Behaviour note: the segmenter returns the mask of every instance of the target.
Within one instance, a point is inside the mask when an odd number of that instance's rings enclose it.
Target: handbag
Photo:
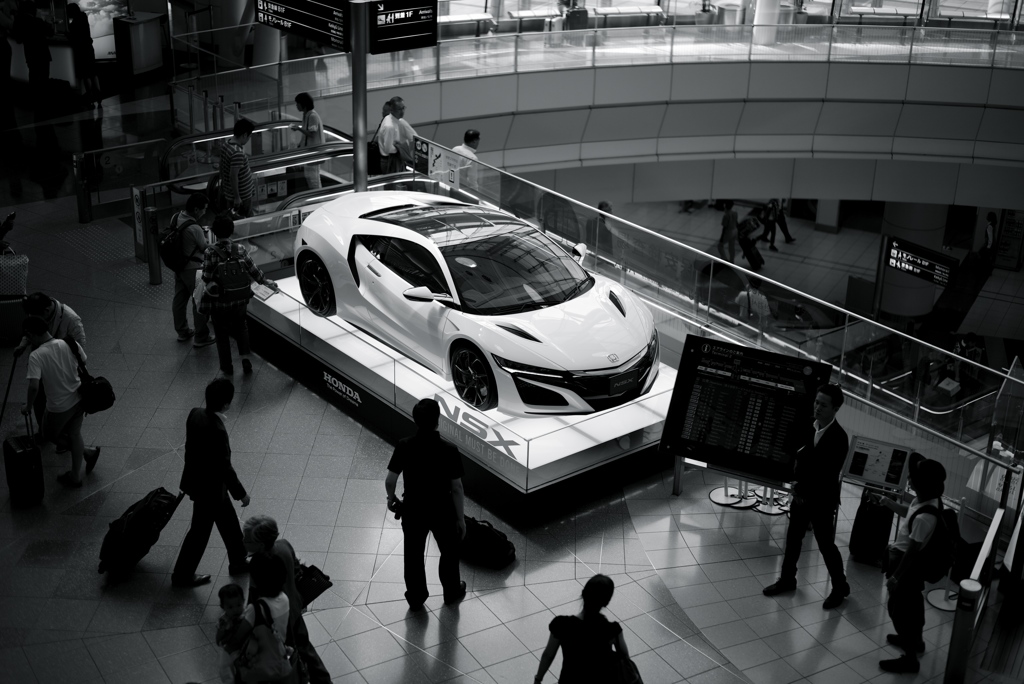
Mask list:
[[[623,656],[618,660],[618,668],[620,676],[618,681],[622,684],[644,684],[638,668],[635,664],[629,657]]]
[[[236,681],[251,683],[282,680],[291,676],[293,668],[283,638],[274,627],[269,607],[263,599],[254,602],[255,620],[253,629],[240,651],[235,663]]]
[[[383,117],[371,139],[367,144],[367,175],[380,175],[382,172],[382,157],[379,146],[376,141],[376,138],[384,119]]]
[[[108,409],[114,404],[116,396],[109,381],[105,378],[100,376],[94,377],[89,374],[79,352],[77,342],[69,335],[64,338],[64,342],[68,345],[77,361],[80,384],[78,391],[85,413],[94,414]]]
[[[329,589],[333,584],[328,576],[319,568],[313,565],[306,565],[299,563],[295,567],[295,584],[304,606],[308,606],[315,600]]]

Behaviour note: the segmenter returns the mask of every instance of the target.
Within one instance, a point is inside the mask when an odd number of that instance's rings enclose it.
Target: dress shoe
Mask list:
[[[918,673],[920,669],[920,664],[915,656],[907,655],[896,659],[886,660],[879,661],[879,667],[883,670],[894,673]]]
[[[904,645],[903,639],[897,634],[887,634],[886,639],[888,643],[904,650],[909,650]],[[922,653],[925,651],[925,644],[923,640],[917,644],[916,653]]]
[[[100,455],[101,447],[95,447],[92,451],[91,456],[88,451],[84,454],[85,466],[85,473],[90,474],[94,469]]]
[[[189,578],[176,578],[172,577],[172,587],[179,588],[194,588],[209,583],[211,580],[211,576],[207,574],[196,574]]]
[[[779,250],[773,245],[769,245],[769,250],[773,252],[778,252]]]
[[[250,570],[248,561],[238,564],[229,564],[228,569],[229,575],[234,576],[248,574]]]
[[[465,598],[467,591],[467,586],[465,581],[461,581],[459,591],[453,594],[445,594],[444,601],[446,604],[451,603],[456,603],[461,601]]]
[[[206,347],[212,345],[216,343],[216,336],[211,335],[205,338],[196,338],[193,342],[193,348],[201,348]]]
[[[795,242],[796,241],[795,238],[788,238],[785,240],[786,244],[790,244]]]
[[[77,489],[82,487],[84,483],[80,480],[74,480],[72,473],[69,471],[60,475],[55,479],[63,486],[70,489]]]
[[[769,585],[764,588],[762,593],[766,596],[773,596],[789,592],[795,591],[796,587],[796,581],[786,581],[781,579],[773,584]]]
[[[180,342],[185,342],[193,338],[196,332],[192,329],[188,329],[178,335],[177,340]]]
[[[247,375],[253,373],[253,367],[251,361],[248,359],[242,359],[242,365],[243,373]]]
[[[835,588],[826,599],[823,604],[823,609],[828,610],[836,608],[843,603],[845,599],[851,592],[850,586],[847,584],[842,587]]]

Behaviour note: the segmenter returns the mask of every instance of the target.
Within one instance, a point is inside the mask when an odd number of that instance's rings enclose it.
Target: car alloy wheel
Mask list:
[[[335,293],[330,275],[325,265],[320,258],[314,255],[305,255],[301,257],[297,272],[301,293],[305,302],[312,313],[318,316],[326,317],[336,313]]]
[[[475,408],[482,410],[492,409],[497,403],[497,392],[492,372],[485,358],[477,349],[468,345],[464,345],[457,348],[452,354],[452,374],[455,387],[461,399]]]

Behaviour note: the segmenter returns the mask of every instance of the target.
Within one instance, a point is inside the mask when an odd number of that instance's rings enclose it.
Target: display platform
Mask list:
[[[649,394],[615,408],[587,415],[516,417],[493,411],[481,412],[471,408],[459,398],[453,384],[336,316],[324,318],[313,315],[303,303],[296,277],[278,279],[279,292],[250,300],[249,313],[257,336],[263,328],[290,344],[289,350],[302,356],[302,380],[353,413],[390,408],[410,420],[413,405],[421,398],[433,396],[441,405],[441,433],[459,448],[464,455],[525,494],[656,444],[661,437],[677,372],[661,363],[659,374]]]

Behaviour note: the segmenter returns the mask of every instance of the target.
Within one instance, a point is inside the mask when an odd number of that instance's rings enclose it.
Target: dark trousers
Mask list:
[[[195,572],[205,551],[214,525],[216,526],[226,547],[230,564],[241,566],[245,561],[247,555],[237,514],[228,496],[225,494],[219,498],[202,498],[193,500],[193,513],[190,527],[183,542],[172,576],[182,578],[191,578]]]
[[[835,508],[831,506],[809,505],[804,502],[798,503],[794,502],[791,507],[789,525],[787,531],[785,553],[781,573],[781,580],[788,582],[796,580],[797,564],[804,536],[810,524],[832,581],[833,590],[847,585],[842,558],[834,540],[835,531],[834,524]]]
[[[905,572],[894,589],[890,591],[887,606],[888,613],[895,629],[903,644],[908,644],[907,655],[916,658],[916,649],[912,646],[922,641],[923,629],[925,622],[925,612],[923,592],[924,582],[920,575],[914,572]],[[903,552],[890,548],[886,576],[891,577],[903,559]]]
[[[291,626],[292,645],[306,668],[310,684],[331,684],[332,678],[315,648],[310,641],[308,630],[300,613]]]
[[[208,317],[199,313],[192,297],[195,288],[197,272],[194,268],[174,273],[174,293],[172,301],[172,314],[175,331],[180,335],[186,334],[189,329],[187,317],[187,307],[191,303],[195,328],[196,340],[208,339],[209,333]]]
[[[406,508],[402,522],[404,537],[404,576],[407,589],[406,597],[410,605],[422,604],[429,596],[426,579],[424,557],[428,532],[432,534],[440,552],[439,571],[440,580],[445,595],[454,595],[460,592],[460,581],[459,558],[461,541],[456,527],[454,511],[448,510],[432,513],[426,512],[420,513]]]
[[[776,231],[776,225],[780,228],[784,236],[787,241],[793,240],[789,232],[785,217],[781,213],[776,221],[766,221],[766,227],[760,239],[767,241],[774,246]]]
[[[246,319],[246,306],[235,308],[213,310],[210,318],[215,334],[220,367],[223,372],[228,373],[232,370],[232,360],[230,344],[230,338],[234,337],[237,343],[239,355],[246,356],[250,353],[249,336]]]

